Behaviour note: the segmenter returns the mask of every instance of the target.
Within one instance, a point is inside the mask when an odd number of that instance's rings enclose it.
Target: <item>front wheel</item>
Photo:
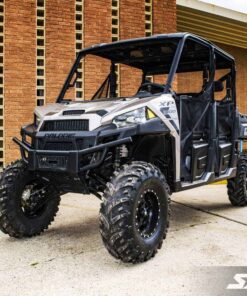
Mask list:
[[[39,234],[48,228],[48,227],[53,220],[57,213],[60,200],[60,195],[53,185],[37,176],[35,173],[28,171],[27,166],[21,159],[6,168],[0,177],[0,229],[5,233],[17,238],[34,236]]]
[[[116,172],[107,186],[100,212],[100,229],[103,241],[110,254],[124,262],[128,262],[135,263],[147,261],[156,254],[158,249],[162,246],[163,239],[165,239],[169,223],[170,210],[169,205],[170,200],[169,195],[169,188],[163,175],[160,170],[151,164],[143,162],[133,162],[129,165],[125,165],[117,172]]]

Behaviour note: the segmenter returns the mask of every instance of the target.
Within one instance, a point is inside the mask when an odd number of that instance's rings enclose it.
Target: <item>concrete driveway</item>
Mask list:
[[[204,295],[204,292],[194,291],[192,282],[198,275],[203,266],[247,265],[247,254],[246,250],[247,236],[247,208],[233,208],[228,201],[225,185],[211,185],[204,187],[184,192],[173,195],[171,227],[166,241],[156,257],[147,263],[136,265],[124,264],[116,260],[109,255],[102,244],[98,228],[98,213],[100,201],[92,196],[68,195],[63,197],[58,216],[52,227],[41,236],[30,239],[17,240],[0,233],[0,296],[57,295],[75,296],[88,295]]]

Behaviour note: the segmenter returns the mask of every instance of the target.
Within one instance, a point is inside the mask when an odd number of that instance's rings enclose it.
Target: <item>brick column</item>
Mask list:
[[[75,59],[75,0],[68,1],[64,0],[46,0],[46,103],[54,103],[60,91],[72,65]]]
[[[100,43],[107,43],[111,42],[111,0],[96,0],[92,1],[84,1],[84,43],[85,47]],[[85,61],[84,70],[85,95],[85,99],[90,99],[102,83],[106,77],[109,72],[110,68],[110,64],[102,59],[88,56]]]
[[[4,60],[4,100],[5,98],[4,106],[5,110],[4,115],[5,137],[5,162],[6,164],[19,157],[19,149],[12,141],[12,137],[18,135],[21,125],[31,122],[33,117],[33,112],[36,102],[36,75],[35,71],[36,59],[36,33],[35,10],[35,1],[33,0],[26,1],[10,0],[5,1],[5,40],[4,49],[5,53]]]
[[[120,39],[125,39],[136,38],[145,36],[145,4],[144,0],[126,0],[124,1],[120,1]],[[121,66],[120,69],[121,96],[127,96],[134,95],[140,85],[141,81],[141,74],[142,72],[138,70],[132,69],[126,66]]]
[[[153,34],[158,34],[175,33],[176,31],[176,1],[174,0],[153,0]],[[158,75],[160,76],[155,76],[154,81],[155,82],[164,84],[167,78],[167,75]],[[173,85],[175,88],[177,84],[177,79],[175,78]]]
[[[174,0],[153,0],[153,34],[159,34],[172,33],[176,32],[176,1]]]

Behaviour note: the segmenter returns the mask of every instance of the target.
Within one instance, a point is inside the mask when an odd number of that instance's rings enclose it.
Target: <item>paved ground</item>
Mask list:
[[[60,296],[107,295],[205,295],[197,291],[193,291],[192,280],[197,278],[202,266],[247,265],[247,254],[246,250],[247,234],[247,208],[232,208],[228,202],[225,185],[212,185],[201,188],[173,195],[172,209],[173,213],[170,232],[163,247],[155,258],[145,264],[131,265],[120,263],[109,255],[102,244],[98,229],[98,217],[99,201],[95,198],[90,196],[83,198],[79,195],[68,195],[64,196],[57,219],[50,229],[41,236],[30,239],[18,240],[12,239],[1,233],[0,238],[0,296],[31,295]]]

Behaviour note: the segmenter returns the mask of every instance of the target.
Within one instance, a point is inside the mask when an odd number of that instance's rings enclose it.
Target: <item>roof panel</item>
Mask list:
[[[201,36],[214,42],[218,42],[243,48],[247,48],[247,34],[246,36],[247,28],[247,23],[234,20],[213,14],[208,13],[190,8],[178,5],[177,8],[177,26],[178,30],[190,32]]]

